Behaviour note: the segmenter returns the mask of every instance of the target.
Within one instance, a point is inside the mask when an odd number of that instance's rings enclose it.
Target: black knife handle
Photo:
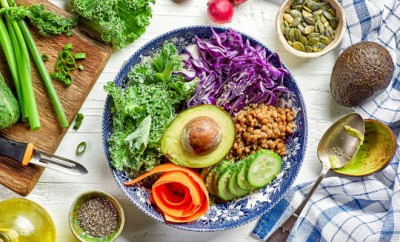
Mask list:
[[[30,159],[32,156],[33,149],[33,145],[32,144],[24,143],[19,142],[10,140],[0,136],[0,156],[8,157],[9,158],[20,162],[26,165],[28,164]]]

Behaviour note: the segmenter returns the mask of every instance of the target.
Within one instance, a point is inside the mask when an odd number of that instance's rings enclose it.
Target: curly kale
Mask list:
[[[191,96],[198,81],[198,79],[188,82],[182,75],[175,75],[171,73],[174,71],[181,71],[183,64],[182,60],[173,44],[165,43],[163,47],[154,57],[149,63],[140,63],[134,66],[128,76],[128,82],[125,89],[115,85],[112,81],[106,84],[105,89],[113,100],[113,124],[114,132],[108,141],[111,160],[112,165],[119,170],[124,170],[131,174],[137,174],[151,169],[155,166],[160,164],[161,157],[161,153],[159,149],[159,143],[165,130],[175,117],[179,109],[184,105]],[[158,75],[163,78],[155,78]]]
[[[113,44],[118,49],[125,47],[129,44],[134,42],[137,39],[145,32],[146,28],[150,23],[150,20],[152,16],[152,10],[150,4],[154,4],[156,0],[75,0],[71,0],[71,2],[74,12],[79,16],[85,20],[98,25],[101,32],[102,39]]]
[[[18,20],[27,17],[33,25],[37,26],[39,33],[45,36],[59,35],[63,33],[69,33],[77,24],[76,20],[72,18],[64,18],[46,10],[43,4],[39,5],[32,5],[28,7],[23,6],[15,7],[11,7],[6,10],[10,12],[10,17],[14,20]]]

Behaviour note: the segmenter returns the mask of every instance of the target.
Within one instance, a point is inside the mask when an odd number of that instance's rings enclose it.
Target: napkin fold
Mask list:
[[[347,177],[330,177],[324,179],[307,204],[297,221],[289,236],[288,241],[396,241],[400,241],[400,152],[398,147],[393,160],[385,169],[370,176],[357,178]],[[373,0],[341,0],[340,2],[344,9],[347,21],[346,33],[340,47],[341,51],[353,44],[363,41],[375,41],[389,50],[395,63],[395,71],[391,83],[383,93],[374,99],[360,106],[354,110],[365,118],[371,118],[384,122],[390,126],[397,138],[397,145],[399,145],[400,117],[400,84],[399,80],[400,50],[400,1],[396,0],[377,1]],[[253,234],[264,240],[284,222],[297,207],[308,193],[314,182],[309,182],[291,187],[282,200],[269,212],[262,217],[254,230]]]

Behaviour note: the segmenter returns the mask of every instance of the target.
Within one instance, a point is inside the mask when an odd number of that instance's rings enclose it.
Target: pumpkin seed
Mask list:
[[[328,37],[324,36],[320,36],[319,39],[320,42],[327,45],[330,43],[330,39]]]
[[[308,53],[313,51],[313,48],[309,46],[305,46],[305,52],[307,52]]]
[[[311,13],[313,11],[311,9],[304,5],[303,4],[303,9],[304,9],[309,12]]]
[[[304,20],[307,24],[311,25],[315,25],[316,24],[316,20],[313,18],[309,17],[305,17]]]
[[[333,16],[336,17],[336,10],[334,8],[330,8],[329,10],[328,8],[328,12]]]
[[[305,48],[303,44],[299,42],[293,42],[292,46],[297,50],[301,51],[305,51]]]
[[[320,21],[315,25],[318,25],[318,29],[320,34],[323,35],[325,30],[325,28],[324,24]]]
[[[325,23],[329,21],[322,15],[320,17],[321,22],[325,24]]]
[[[304,18],[307,17],[312,17],[313,15],[314,14],[305,10],[302,10],[302,14]]]
[[[298,5],[302,5],[303,4],[303,0],[296,0],[290,5],[293,7]]]
[[[290,27],[290,25],[285,19],[284,22],[283,22],[286,27]]]
[[[301,22],[302,18],[300,17],[296,17],[290,24],[291,27],[297,27]]]
[[[294,40],[299,41],[301,36],[302,36],[301,31],[298,29],[294,29]]]
[[[319,38],[320,34],[315,32],[313,33],[312,33],[308,35],[307,34],[307,38],[308,40],[312,38]]]
[[[310,0],[306,0],[305,3],[308,8],[310,8],[314,3],[314,1]]]
[[[290,15],[294,18],[300,17],[301,18],[302,17],[302,13],[300,11],[294,10],[290,10]]]
[[[314,26],[306,26],[308,27],[304,28],[304,34],[307,35],[313,32],[314,30]]]
[[[325,2],[323,3],[322,3],[320,7],[322,8],[320,9],[324,11],[325,10],[327,10],[331,8],[331,4],[330,4],[326,2]]]
[[[330,39],[331,40],[335,39],[334,38],[334,34],[333,31],[329,28],[328,27],[325,31],[325,33],[324,33],[326,37]]]
[[[338,28],[339,20],[336,16],[336,10],[332,7],[330,3],[325,0],[293,0],[290,8],[286,9],[283,15],[283,22],[280,26],[281,31],[290,45],[297,50],[309,52],[315,52],[320,51],[334,39],[335,33],[334,29]]]
[[[299,42],[303,44],[303,45],[307,45],[307,38],[305,36],[301,36],[299,40]]]
[[[319,38],[312,38],[308,40],[307,45],[310,46],[314,46],[319,42]]]
[[[294,20],[294,18],[289,14],[284,14],[283,17],[283,19],[287,21],[288,23],[292,23]]]
[[[320,9],[320,10],[315,11],[311,14],[314,15],[321,15],[323,12],[324,11]]]
[[[290,27],[286,27],[284,35],[286,36],[286,39],[290,39],[289,35],[290,29]]]
[[[302,5],[297,5],[292,7],[293,10],[302,11],[303,7],[302,9]]]
[[[338,19],[336,18],[333,19],[329,21],[330,26],[334,29],[336,29],[338,25]]]
[[[286,26],[284,22],[283,21],[280,25],[280,29],[283,34],[286,28]]]
[[[319,42],[316,46],[317,48],[322,50],[323,49],[326,47],[326,44],[320,43]]]
[[[323,11],[323,13],[322,13],[325,18],[329,20],[335,19],[334,18],[334,17],[329,11],[328,13],[329,9],[328,11]]]
[[[305,29],[300,23],[297,27],[301,32],[302,33],[304,33]]]
[[[293,28],[291,28],[289,32],[289,38],[290,40],[294,40],[294,35],[295,29]]]
[[[320,5],[322,5],[318,3],[314,3],[310,6],[309,7],[312,11],[316,11],[320,9]]]

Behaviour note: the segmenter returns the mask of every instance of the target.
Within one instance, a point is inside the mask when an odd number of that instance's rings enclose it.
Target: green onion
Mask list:
[[[76,150],[76,154],[79,155],[83,154],[85,151],[87,147],[87,143],[86,142],[82,142],[77,146]]]
[[[44,54],[41,56],[43,61],[48,61],[49,59],[48,55]]]
[[[27,24],[21,20],[18,22],[25,37],[28,46],[34,61],[40,74],[41,74],[42,79],[51,99],[56,112],[62,127],[67,128],[69,124],[58,96],[52,82],[49,74],[43,61],[40,57],[40,54],[28,28]]]
[[[13,46],[19,45],[20,51],[20,55],[15,57],[18,64],[19,77],[24,101],[24,105],[26,106],[27,112],[30,128],[33,132],[40,128],[40,122],[39,115],[32,83],[32,77],[31,73],[29,53],[27,47],[29,40],[24,36],[23,32],[24,32],[19,24],[22,20],[17,21],[13,21],[9,18],[10,25],[13,29],[15,34],[17,43],[13,43]],[[1,5],[5,8],[9,7],[7,0],[0,0]],[[6,12],[6,19],[10,17]]]
[[[66,37],[67,36],[69,37],[73,35],[72,31],[70,31],[66,33]]]
[[[76,60],[86,59],[86,53],[77,53],[73,55],[73,58]]]
[[[72,43],[67,43],[69,44],[65,44],[63,49],[68,51],[72,50]]]
[[[81,65],[79,65],[78,68],[79,71],[83,71],[85,68]]]
[[[83,120],[84,119],[84,115],[83,114],[79,112],[76,117],[77,120]]]
[[[12,43],[17,43],[15,35],[13,29],[10,31],[10,35],[1,17],[0,19],[0,45],[2,48],[9,66],[10,71],[13,79],[20,107],[22,119],[23,123],[24,122],[28,121],[28,117],[26,107],[24,104],[23,93],[22,93],[20,81],[18,75],[18,71],[15,56],[19,56],[19,47],[15,48]]]

